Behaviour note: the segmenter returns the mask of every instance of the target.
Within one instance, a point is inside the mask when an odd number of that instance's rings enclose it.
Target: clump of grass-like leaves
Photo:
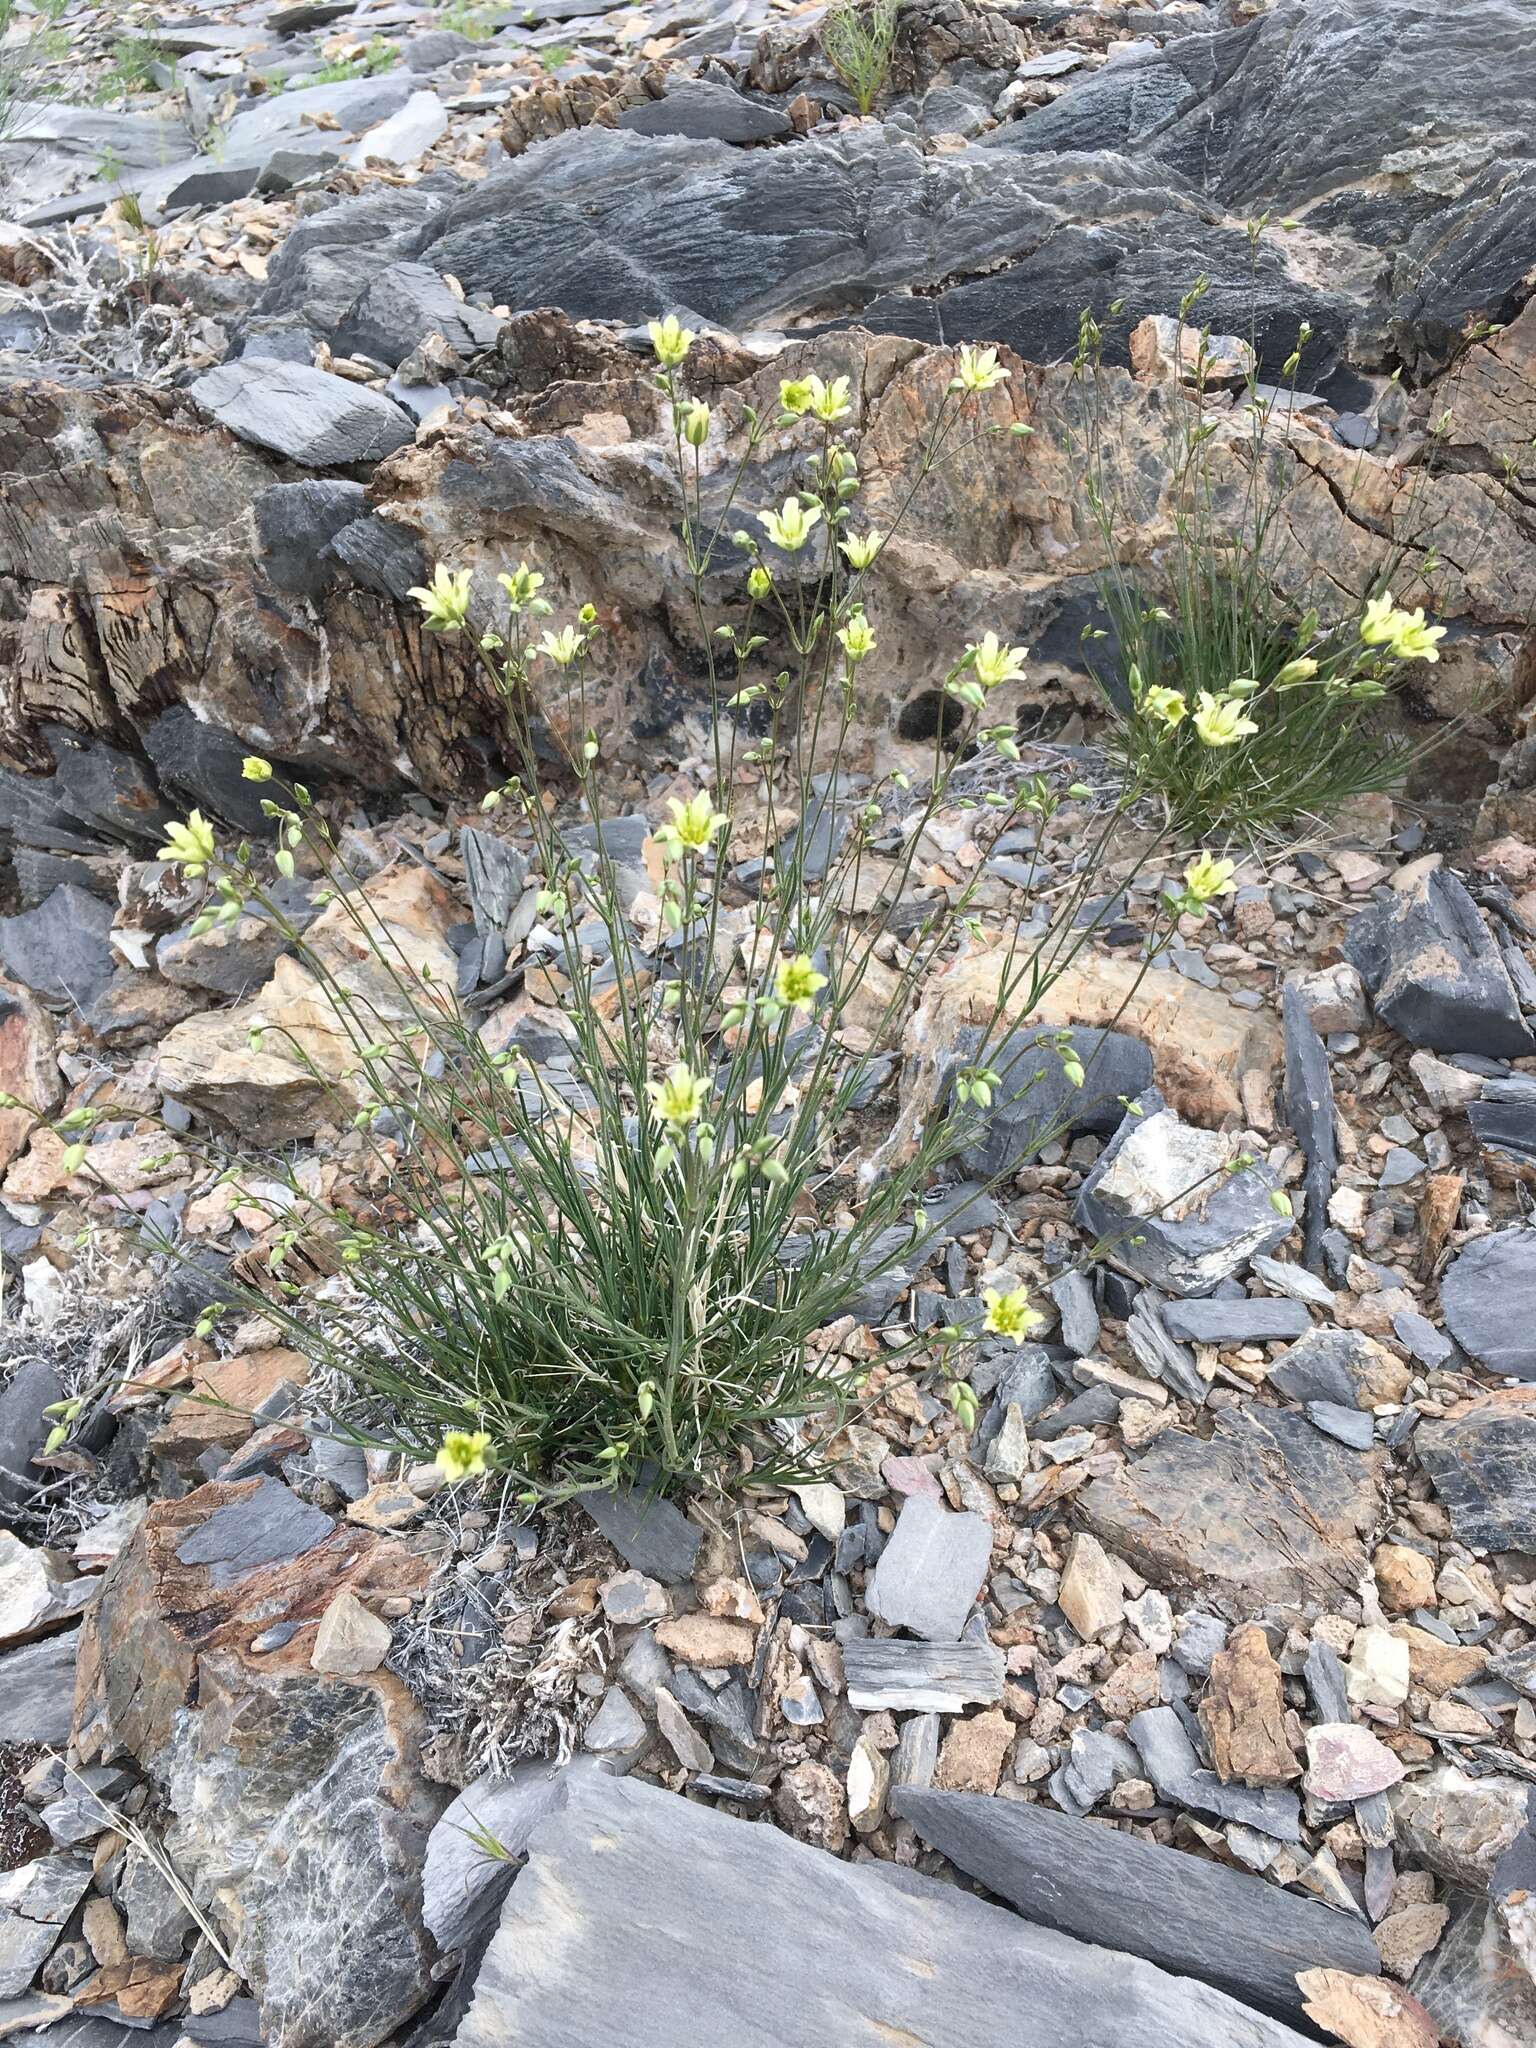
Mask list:
[[[1171,534],[1159,554],[1156,591],[1120,562],[1120,535],[1136,514],[1102,435],[1105,402],[1095,389],[1089,397],[1086,494],[1109,565],[1099,585],[1116,650],[1114,673],[1100,677],[1113,715],[1112,742],[1129,775],[1160,799],[1176,834],[1195,837],[1223,834],[1253,841],[1302,817],[1325,816],[1355,796],[1398,787],[1421,752],[1382,732],[1378,709],[1411,662],[1436,662],[1444,628],[1427,624],[1423,608],[1400,609],[1383,586],[1364,592],[1356,616],[1325,627],[1315,608],[1300,615],[1282,593],[1317,566],[1302,563],[1284,517],[1284,497],[1295,470],[1283,441],[1301,353],[1310,331],[1304,325],[1277,392],[1260,394],[1253,351],[1244,388],[1233,395],[1217,387],[1209,330],[1199,330],[1184,368],[1188,388],[1170,390],[1167,460]],[[1085,313],[1074,368],[1085,384],[1096,386],[1101,364],[1102,331]],[[1203,293],[1203,280],[1179,306],[1180,331]]]
[[[1142,794],[1129,785],[1043,937],[1023,938],[1019,916],[999,918],[997,999],[977,1045],[909,1151],[857,1175],[871,1063],[891,1046],[922,979],[983,925],[972,880],[934,889],[922,879],[927,830],[942,806],[965,801],[998,836],[1027,820],[1050,832],[1060,787],[1024,769],[1011,725],[989,716],[989,699],[1023,674],[1024,652],[987,630],[959,651],[940,684],[956,714],[921,781],[894,771],[851,798],[859,672],[878,644],[866,587],[890,535],[857,524],[858,462],[839,431],[854,409],[847,377],[785,380],[773,415],[743,414],[748,456],[771,434],[799,445],[797,484],[780,503],[745,515],[736,505],[747,461],[717,503],[702,457],[717,432],[710,406],[683,385],[693,335],[672,317],[652,324],[659,400],[671,433],[684,552],[714,712],[708,771],[655,828],[647,887],[618,862],[604,821],[603,748],[588,709],[605,657],[594,608],[554,625],[541,573],[524,562],[500,575],[494,606],[469,570],[440,565],[417,596],[430,630],[468,640],[505,707],[516,770],[484,798],[540,877],[531,948],[559,985],[571,1035],[565,1064],[530,1057],[512,1031],[480,1029],[441,982],[427,979],[344,861],[320,806],[252,756],[277,848],[225,848],[198,813],[170,829],[165,855],[211,886],[202,930],[257,908],[284,933],[348,1050],[342,1073],[322,1073],[304,1040],[268,1024],[257,1040],[324,1081],[364,1145],[372,1202],[324,1203],[285,1160],[262,1160],[259,1177],[283,1184],[265,1308],[311,1356],[386,1399],[402,1442],[460,1476],[495,1468],[534,1498],[645,1478],[671,1489],[734,1475],[803,1476],[858,1393],[872,1345],[849,1310],[867,1289],[938,1242],[923,1205],[936,1173],[970,1138],[1001,1080],[991,1063],[1001,1034],[1029,1016],[1095,930],[1094,881],[1118,819]],[[1009,426],[995,397],[1009,375],[993,351],[964,348],[918,453],[916,483]],[[1147,957],[1231,885],[1232,862],[1200,858],[1166,897]],[[964,1420],[976,1403],[958,1368],[966,1333],[951,1326],[918,1337],[887,1331],[886,1362],[921,1345]],[[1023,1287],[986,1289],[972,1329],[1022,1341],[1038,1321]],[[324,878],[322,921],[300,931],[270,885],[300,868]],[[727,622],[709,616],[704,585],[733,541],[743,556],[743,598]],[[749,882],[732,846],[744,797],[769,851],[765,872]],[[898,850],[873,908],[855,914],[875,838],[894,832]],[[289,1272],[314,1237],[327,1240],[338,1277],[317,1294]],[[1079,1089],[1092,1079],[1064,1034],[1038,1053]],[[553,780],[529,737],[537,720],[564,756]],[[813,856],[817,805],[832,806],[830,861]],[[953,789],[959,761],[984,802]],[[70,1166],[89,1158],[77,1115]],[[921,921],[894,914],[917,895]]]
[[[878,101],[890,70],[902,0],[832,0],[818,31],[822,49],[841,82],[853,94],[859,114],[867,116]]]

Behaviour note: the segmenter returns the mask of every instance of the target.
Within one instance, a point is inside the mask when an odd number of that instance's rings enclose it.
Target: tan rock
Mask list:
[[[1282,1677],[1261,1627],[1251,1624],[1234,1629],[1224,1650],[1213,1656],[1207,1690],[1198,1710],[1216,1772],[1224,1783],[1236,1779],[1255,1785],[1283,1785],[1301,1774],[1293,1735],[1292,1718],[1285,1704]]]
[[[1303,1994],[1305,2014],[1329,2035],[1349,2048],[1439,2048],[1440,2030],[1421,2004],[1405,1991],[1376,1978],[1350,1976],[1342,1971],[1319,1968],[1298,1972],[1297,1983]]]
[[[1126,1597],[1120,1569],[1095,1537],[1080,1531],[1074,1537],[1058,1593],[1058,1604],[1085,1643],[1119,1625],[1124,1619]]]
[[[82,1932],[96,1962],[103,1967],[127,1961],[128,1952],[122,1919],[110,1899],[92,1895],[84,1905],[82,1918]]]
[[[1395,1624],[1392,1633],[1407,1644],[1409,1676],[1412,1683],[1437,1696],[1474,1679],[1485,1669],[1489,1652],[1475,1645],[1448,1644],[1428,1631],[1406,1624]]]
[[[323,1613],[314,1641],[310,1662],[313,1670],[334,1675],[356,1675],[379,1669],[392,1643],[392,1633],[387,1624],[371,1613],[348,1587],[338,1592]]]
[[[44,1202],[68,1186],[71,1176],[63,1163],[68,1146],[50,1129],[37,1129],[23,1154],[13,1159],[0,1189],[11,1200],[26,1203]]]
[[[836,1854],[847,1845],[850,1830],[843,1785],[827,1766],[811,1759],[792,1766],[781,1775],[773,1800],[774,1811],[783,1825],[796,1835]]]
[[[0,1168],[7,1167],[23,1148],[36,1116],[47,1116],[55,1112],[63,1102],[63,1086],[56,1055],[56,1033],[51,1018],[24,988],[0,979],[0,1095],[13,1096],[23,1107],[16,1109],[0,1109]]]
[[[757,1632],[749,1623],[702,1613],[692,1613],[677,1616],[658,1625],[655,1632],[658,1642],[678,1661],[696,1668],[730,1667],[750,1664],[755,1653]]]
[[[389,1531],[413,1526],[423,1513],[424,1503],[404,1480],[378,1481],[358,1498],[346,1504],[345,1515],[348,1521],[367,1528]]]
[[[1432,1609],[1437,1605],[1436,1578],[1433,1561],[1422,1553],[1407,1546],[1383,1542],[1377,1549],[1373,1559],[1373,1568],[1383,1608],[1389,1613],[1402,1614],[1422,1608]]]
[[[1255,372],[1255,356],[1251,344],[1233,335],[1215,335],[1180,322],[1172,315],[1148,314],[1130,332],[1128,344],[1132,373],[1143,383],[1176,383],[1206,389],[1243,385]]]
[[[890,1781],[890,1766],[868,1734],[860,1737],[854,1746],[847,1773],[847,1794],[850,1822],[857,1833],[866,1835],[872,1832],[883,1822]]]
[[[1420,1962],[1439,1942],[1450,1917],[1448,1906],[1429,1903],[1407,1905],[1389,1914],[1377,1924],[1375,1932],[1383,1966],[1390,1974],[1404,1981],[1409,1979]]]
[[[935,1788],[991,1794],[997,1790],[1002,1767],[1015,1735],[1014,1725],[1000,1708],[993,1708],[953,1724],[941,1748],[933,1781]]]

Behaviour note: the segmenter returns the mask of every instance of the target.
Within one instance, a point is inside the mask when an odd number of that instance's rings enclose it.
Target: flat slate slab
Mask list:
[[[190,396],[234,435],[315,469],[378,461],[414,438],[414,423],[403,410],[381,394],[313,366],[262,357],[248,357],[211,368],[189,386]]]
[[[1536,1550],[1536,1387],[1525,1385],[1497,1389],[1469,1402],[1444,1419],[1422,1423],[1415,1437],[1415,1450],[1461,1542],[1493,1551]]]
[[[1442,1281],[1442,1304],[1447,1328],[1468,1354],[1499,1375],[1536,1380],[1536,1228],[1516,1225],[1475,1240],[1454,1259]]]
[[[1112,1477],[1091,1481],[1078,1495],[1079,1517],[1093,1533],[1163,1587],[1173,1580],[1203,1587],[1211,1604],[1230,1619],[1241,1619],[1269,1603],[1329,1605],[1351,1592],[1367,1564],[1362,1535],[1374,1526],[1380,1507],[1380,1456],[1350,1450],[1325,1437],[1294,1411],[1248,1407],[1221,1411],[1209,1441],[1182,1431],[1169,1431]]]
[[[635,1780],[592,1776],[572,1785],[565,1808],[537,1827],[481,1969],[473,2003],[455,2038],[456,2048],[681,2048],[1109,2048],[1304,2048],[1301,2034],[1203,1984],[1169,1975],[1136,1957],[1075,1941],[946,1885],[886,1866],[846,1863],[765,1825],[735,1819]]]
[[[923,1840],[1032,1921],[1086,1940],[1107,1938],[1160,1967],[1210,1983],[1244,2002],[1286,2015],[1300,2015],[1303,2000],[1295,1981],[1298,1970],[1324,1966],[1363,1976],[1380,1973],[1376,1944],[1362,1921],[1280,1889],[1261,1878],[1034,1805],[968,1793],[899,1786],[892,1794],[892,1809],[912,1823]]]

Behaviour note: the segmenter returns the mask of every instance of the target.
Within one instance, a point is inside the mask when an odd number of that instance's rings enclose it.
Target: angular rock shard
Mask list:
[[[1167,1970],[1206,1982],[1247,2004],[1292,2017],[1302,2010],[1295,1972],[1315,1964],[1374,1976],[1380,1966],[1374,1941],[1363,1923],[1239,1871],[1105,1827],[1070,1819],[1038,1805],[902,1786],[891,1793],[891,1810],[914,1825],[922,1839],[1030,1920],[1083,1940],[1111,1943]]]

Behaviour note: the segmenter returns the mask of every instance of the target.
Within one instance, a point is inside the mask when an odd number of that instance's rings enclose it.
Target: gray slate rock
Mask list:
[[[1536,1036],[1525,1018],[1499,948],[1483,916],[1459,879],[1443,867],[1427,871],[1413,886],[1360,913],[1346,931],[1343,950],[1371,992],[1379,1017],[1412,1044],[1440,1053],[1472,1053],[1507,1059],[1536,1052]]]
[[[47,1856],[0,1874],[0,1999],[18,1998],[27,1990],[37,1970],[50,1954],[91,1879],[90,1859],[72,1853]]]
[[[1076,1497],[1081,1518],[1091,1531],[1160,1586],[1173,1581],[1201,1585],[1209,1604],[1233,1621],[1269,1604],[1328,1604],[1346,1597],[1368,1564],[1361,1534],[1375,1529],[1381,1509],[1377,1459],[1363,1458],[1321,1436],[1296,1411],[1248,1406],[1221,1410],[1209,1440],[1179,1430],[1164,1433],[1135,1461],[1109,1477],[1092,1480]]]
[[[923,1840],[1030,1920],[1086,1941],[1111,1941],[1163,1969],[1210,1984],[1243,2003],[1288,2017],[1299,2017],[1303,2001],[1295,1981],[1298,1970],[1325,1966],[1357,1975],[1379,1975],[1377,1945],[1363,1923],[1236,1870],[1107,1828],[1090,1827],[1040,1806],[965,1793],[899,1788],[891,1796],[892,1811],[912,1823]]]
[[[266,576],[283,589],[316,596],[336,575],[336,560],[330,553],[331,544],[341,531],[363,517],[367,509],[367,490],[362,484],[338,479],[314,479],[273,485],[256,499],[254,508],[259,546]]]
[[[1100,1320],[1091,1282],[1085,1273],[1074,1271],[1060,1275],[1049,1283],[1049,1291],[1057,1306],[1060,1317],[1060,1342],[1078,1358],[1091,1357],[1097,1350],[1100,1338]]]
[[[13,1510],[29,1497],[44,1476],[31,1462],[33,1454],[42,1447],[53,1421],[42,1411],[64,1398],[65,1387],[50,1363],[39,1356],[26,1360],[0,1394],[0,1515]]]
[[[776,139],[792,132],[789,117],[779,109],[757,103],[721,84],[703,79],[688,79],[667,91],[660,99],[645,101],[624,111],[618,118],[618,127],[649,135],[714,139],[727,144],[745,144]]]
[[[577,1497],[599,1529],[630,1566],[665,1584],[680,1584],[691,1577],[703,1535],[670,1501],[640,1492],[589,1491]]]
[[[1201,2048],[1302,2048],[1294,2029],[1136,1959],[1078,1942],[913,1873],[843,1862],[768,1826],[742,1821],[632,1779],[587,1780],[572,1789],[566,1808],[537,1829],[486,1959],[455,2048],[506,2048],[515,2040],[549,2048],[668,2048],[695,2041],[726,2048],[823,2048],[828,2044],[921,2042],[932,2048]]]
[[[107,937],[113,921],[113,907],[73,884],[63,884],[35,909],[0,919],[0,971],[51,1005],[85,1009],[106,990],[115,971]]]
[[[1380,1367],[1381,1350],[1360,1332],[1325,1327],[1313,1329],[1286,1350],[1268,1371],[1268,1385],[1297,1403],[1321,1402],[1348,1408],[1368,1406],[1385,1396],[1370,1391],[1370,1375]]]
[[[1321,1267],[1321,1236],[1327,1225],[1327,1207],[1334,1185],[1338,1162],[1333,1084],[1326,1049],[1307,1012],[1301,990],[1287,982],[1282,997],[1285,1062],[1284,1104],[1286,1116],[1306,1159],[1303,1255],[1306,1266],[1316,1272]]]
[[[381,394],[309,365],[246,357],[208,370],[189,387],[190,395],[224,426],[243,439],[313,468],[344,467],[378,461],[413,438],[413,424],[401,409]]]
[[[78,1634],[72,1630],[19,1648],[0,1656],[0,1743],[23,1743],[63,1747],[68,1741],[72,1721]]]
[[[1415,1450],[1452,1522],[1456,1536],[1465,1544],[1494,1551],[1536,1550],[1536,1410],[1517,1388],[1487,1393],[1454,1417],[1421,1423],[1414,1439]]]
[[[661,306],[738,331],[829,308],[868,327],[928,339],[1003,341],[1033,361],[1050,361],[1075,345],[1079,308],[1126,296],[1126,321],[1169,308],[1201,269],[1220,280],[1201,308],[1222,331],[1245,331],[1257,300],[1261,350],[1277,366],[1294,342],[1298,317],[1312,321],[1318,355],[1336,346],[1348,322],[1348,302],[1285,269],[1284,252],[1261,244],[1252,288],[1245,235],[1217,225],[1183,179],[1145,171],[1124,152],[1036,160],[978,147],[930,154],[893,124],[866,123],[846,133],[810,136],[790,149],[742,149],[724,142],[592,128],[562,134],[530,150],[450,204],[421,253],[436,267],[512,309],[556,303],[573,316],[638,323]],[[944,285],[936,295],[912,296],[910,287]]]
[[[1106,1243],[1105,1257],[1115,1266],[1175,1296],[1206,1295],[1223,1280],[1240,1276],[1256,1253],[1270,1253],[1292,1232],[1292,1218],[1277,1212],[1269,1199],[1279,1184],[1263,1159],[1234,1172],[1227,1169],[1233,1146],[1220,1136],[1183,1123],[1154,1088],[1139,1097],[1140,1114],[1127,1112],[1109,1145],[1084,1182],[1073,1211],[1080,1228]]]
[[[894,1531],[881,1554],[866,1591],[866,1608],[881,1620],[933,1642],[957,1643],[985,1576],[991,1554],[992,1532],[988,1519],[977,1513],[954,1513],[923,1495],[912,1495],[904,1502]]]
[[[981,1127],[958,1154],[964,1171],[988,1180],[1028,1163],[1051,1139],[1114,1131],[1124,1119],[1121,1097],[1135,1098],[1152,1085],[1153,1059],[1146,1045],[1127,1034],[1073,1027],[1063,1032],[1012,1032],[984,1058],[1001,1077],[988,1110],[956,1104],[952,1078],[948,1107]],[[967,1030],[957,1039],[955,1068],[971,1063],[976,1054],[982,1034]],[[1080,1088],[1067,1079],[1058,1047],[1063,1039],[1084,1070]]]
[[[296,1558],[328,1538],[336,1526],[330,1515],[300,1500],[278,1480],[269,1478],[249,1496],[219,1506],[179,1544],[176,1555],[182,1565],[208,1565],[210,1585],[220,1589],[234,1584],[260,1567]]]
[[[1251,1298],[1240,1300],[1207,1299],[1167,1303],[1162,1310],[1163,1326],[1177,1339],[1200,1344],[1238,1344],[1286,1341],[1302,1337],[1312,1323],[1303,1303],[1282,1299]]]
[[[329,337],[373,276],[397,261],[410,259],[445,202],[425,183],[407,187],[385,187],[329,206],[298,221],[271,260],[266,287],[252,322],[254,330],[288,329],[298,320],[313,334]]]
[[[587,1759],[565,1765],[536,1760],[517,1767],[505,1778],[485,1776],[459,1793],[434,1826],[427,1840],[423,1877],[422,1919],[443,1953],[464,1948],[499,1909],[535,1828],[565,1803],[572,1775],[598,1767]],[[480,1843],[487,1835],[506,1853],[501,1858],[488,1854]]]
[[[331,344],[338,353],[363,355],[395,367],[429,335],[440,335],[461,355],[475,355],[492,346],[504,322],[456,297],[438,272],[423,263],[401,262],[391,264],[372,278],[340,321]]]
[[[843,1661],[850,1705],[862,1713],[880,1711],[954,1714],[973,1704],[989,1705],[1003,1698],[1005,1663],[1003,1652],[989,1641],[962,1640],[948,1645],[894,1638],[853,1637],[843,1645]]]
[[[1524,1380],[1536,1380],[1536,1227],[1526,1225],[1507,1228],[1474,1241],[1457,1255],[1442,1280],[1441,1301],[1447,1328],[1465,1352],[1495,1373]]]

